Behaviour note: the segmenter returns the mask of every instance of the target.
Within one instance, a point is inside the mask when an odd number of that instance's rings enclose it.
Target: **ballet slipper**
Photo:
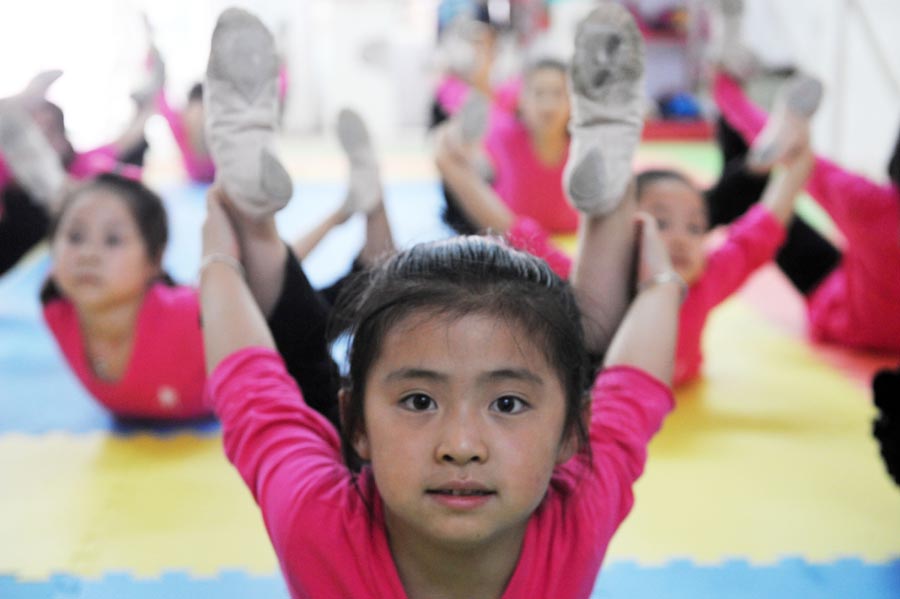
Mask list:
[[[354,110],[342,109],[337,118],[337,135],[350,166],[349,189],[342,211],[347,214],[358,213],[370,214],[382,204],[382,188],[377,160],[373,149],[370,135],[363,120]]]
[[[809,121],[818,109],[823,95],[823,86],[819,80],[805,75],[799,75],[786,82],[777,94],[773,110],[765,126],[751,146],[748,156],[748,165],[752,170],[764,171],[769,169],[803,140],[809,125]]]
[[[579,23],[576,34],[574,55],[570,72],[570,94],[572,98],[572,113],[569,125],[571,140],[568,159],[563,172],[564,189],[571,204],[582,213],[602,215],[613,211],[623,198],[632,174],[632,159],[639,142],[643,124],[642,111],[644,104],[644,49],[642,37],[630,13],[618,4],[604,2]]]
[[[220,182],[236,209],[253,219],[262,219],[270,216],[286,205],[292,195],[292,180],[275,154],[275,132],[279,116],[278,79],[278,63],[272,35],[257,17],[241,9],[229,8],[221,14],[214,29],[204,88],[204,104],[206,115],[206,137],[212,159],[216,167],[216,180]]]
[[[22,104],[14,100],[8,99],[0,102],[0,151],[15,179],[38,203],[48,207],[56,200],[66,181],[66,174],[59,156]]]

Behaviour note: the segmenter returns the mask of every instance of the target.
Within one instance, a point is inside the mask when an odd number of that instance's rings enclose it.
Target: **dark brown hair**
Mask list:
[[[330,327],[330,338],[349,336],[349,372],[345,386],[349,400],[342,407],[342,442],[345,461],[352,472],[358,472],[363,462],[352,445],[364,429],[363,405],[369,369],[377,359],[387,333],[401,320],[414,313],[432,314],[436,317],[462,317],[469,314],[489,314],[519,325],[530,334],[558,375],[566,396],[565,438],[575,434],[582,452],[588,452],[587,428],[584,418],[587,394],[595,370],[586,350],[579,311],[569,284],[558,277],[543,260],[513,249],[496,239],[479,236],[470,236],[417,245],[392,257],[378,267],[361,274],[342,291]]]

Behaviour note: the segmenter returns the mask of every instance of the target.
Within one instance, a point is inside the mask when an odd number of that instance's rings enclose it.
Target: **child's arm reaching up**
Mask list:
[[[787,226],[792,218],[797,196],[805,184],[813,167],[815,160],[810,144],[808,131],[804,131],[799,137],[797,144],[789,149],[778,161],[778,167],[774,171],[764,191],[761,202],[781,224]]]
[[[675,346],[677,337],[679,308],[686,284],[674,271],[667,251],[659,235],[655,219],[648,214],[638,213],[636,217],[640,227],[638,274],[638,292],[614,336],[607,353],[605,366],[631,366],[643,371],[670,386],[674,369]]]
[[[207,197],[207,215],[203,230],[203,257],[200,280],[200,298],[207,371],[210,375],[224,358],[242,348],[254,346],[274,349],[275,345],[265,320],[245,281],[243,268],[240,264],[237,239],[234,230],[223,205],[227,198],[221,188],[215,185],[209,189]]]

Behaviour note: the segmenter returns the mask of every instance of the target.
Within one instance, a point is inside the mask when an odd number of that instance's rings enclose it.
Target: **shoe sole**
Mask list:
[[[643,75],[644,65],[644,51],[641,33],[629,11],[617,4],[607,3],[597,8],[579,23],[576,35],[574,56],[572,61],[571,76],[575,93],[590,99],[601,99],[604,95],[604,91],[616,83],[637,80]]]
[[[207,77],[223,82],[229,82],[240,95],[250,104],[254,101],[269,82],[278,75],[278,62],[272,35],[259,19],[242,9],[231,8],[222,13],[218,20],[212,37],[210,57],[207,69]]]

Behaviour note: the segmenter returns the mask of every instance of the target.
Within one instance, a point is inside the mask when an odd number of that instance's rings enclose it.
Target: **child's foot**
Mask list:
[[[820,81],[810,76],[801,75],[792,79],[783,85],[776,98],[773,110],[764,128],[752,145],[748,157],[748,165],[755,170],[767,170],[789,153],[804,139],[810,119],[815,113],[820,105],[823,93],[823,87]]]
[[[0,149],[15,179],[36,201],[49,207],[59,194],[66,180],[66,174],[59,156],[25,108],[13,99],[0,101]]]
[[[368,131],[363,120],[356,112],[349,109],[342,109],[338,115],[337,126],[338,138],[350,164],[350,184],[343,210],[347,213],[370,213],[381,205],[382,197],[382,189],[378,166]]]
[[[580,212],[601,216],[612,211],[623,197],[632,175],[632,158],[640,138],[642,126],[644,51],[642,37],[630,13],[617,3],[603,3],[580,22],[576,33],[575,50],[571,69],[572,115],[570,121],[571,141],[568,160],[564,172],[564,186],[570,201]]]
[[[276,156],[274,148],[275,133],[279,112],[278,87],[278,66],[273,37],[259,19],[244,10],[231,7],[220,15],[213,33],[204,89],[204,103],[206,111],[206,137],[217,172],[216,177],[221,182],[236,208],[253,218],[260,219],[271,215],[288,203],[292,192],[291,178]]]
[[[742,42],[742,25],[744,10],[744,0],[706,0],[710,15],[710,39],[706,49],[707,59],[713,64],[723,69],[740,81],[745,81],[749,79],[760,70],[761,65],[757,55]]]
[[[53,69],[40,72],[34,76],[20,93],[16,96],[27,104],[37,103],[45,99],[48,91],[52,84],[62,76],[63,71],[58,69]]]

